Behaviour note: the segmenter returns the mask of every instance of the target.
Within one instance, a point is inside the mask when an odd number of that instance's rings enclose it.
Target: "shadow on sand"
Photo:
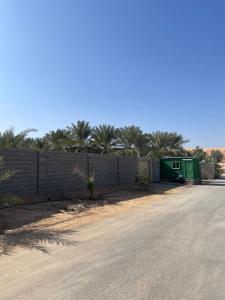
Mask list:
[[[55,215],[64,210],[66,205],[78,203],[79,199],[75,198],[70,200],[56,200],[42,201],[34,203],[26,203],[22,205],[15,207],[11,207],[4,209],[0,209],[0,235],[7,230],[12,230],[21,228],[22,226],[37,222],[41,220],[50,218]],[[151,184],[149,190],[143,191],[138,190],[137,187],[132,186],[122,187],[112,187],[95,193],[100,196],[93,200],[83,200],[85,204],[89,207],[103,206],[107,204],[116,204],[119,202],[130,200],[143,197],[154,194],[169,194],[171,190],[182,185],[171,183],[155,183]],[[55,225],[57,224],[66,222],[68,220],[55,220]]]
[[[5,231],[4,234],[0,235],[0,255],[12,255],[16,247],[21,248],[27,250],[37,250],[45,254],[49,254],[49,250],[47,246],[52,245],[73,246],[77,244],[77,241],[72,241],[68,239],[68,235],[74,234],[74,231],[68,230],[39,229],[32,227],[23,227],[16,230],[9,231]]]
[[[38,203],[28,203],[19,207],[13,207],[0,210],[0,255],[11,255],[16,247],[28,250],[33,250],[35,249],[43,253],[49,254],[48,244],[53,244],[67,246],[72,246],[78,243],[68,239],[68,235],[72,235],[75,231],[67,230],[56,230],[51,228],[51,225],[45,224],[45,227],[39,225],[35,225],[35,223],[43,219],[51,218],[67,205],[75,201],[65,201],[50,201]],[[155,194],[169,194],[171,190],[182,185],[167,183],[163,183],[159,184],[151,184],[149,190],[143,191],[138,190],[137,187],[124,187],[120,188],[116,187],[109,189],[105,189],[100,195],[99,200],[89,201],[85,201],[89,207],[94,206],[102,206],[110,204],[115,205],[119,205],[120,202],[139,198]],[[53,225],[59,225],[62,223],[67,222],[67,219],[58,219],[56,218]]]
[[[145,190],[140,190],[136,187],[132,187],[117,189],[104,193],[100,195],[103,196],[104,200],[98,201],[97,204],[99,206],[103,206],[109,204],[114,205],[118,205],[122,202],[127,201],[134,199],[139,199],[143,197],[154,195],[163,195],[173,193],[173,191],[172,190],[178,187],[185,186],[182,184],[166,182],[164,183],[160,182],[162,183],[154,183],[150,184],[149,188]]]

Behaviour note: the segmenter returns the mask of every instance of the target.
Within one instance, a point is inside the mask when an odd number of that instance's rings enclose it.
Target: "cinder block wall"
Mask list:
[[[160,160],[158,159],[155,159],[151,160],[152,178],[152,181],[155,182],[160,182]]]
[[[94,174],[95,178],[95,183],[96,187],[101,187],[112,186],[118,185],[118,165],[117,160],[119,159],[115,156],[111,155],[90,154],[89,154],[89,169],[90,175]]]
[[[86,189],[86,181],[80,173],[95,175],[95,183],[97,188],[134,184],[138,171],[147,170],[151,181],[157,181],[159,176],[159,164],[146,158],[124,157],[118,157],[114,155],[89,154],[81,153],[42,152],[38,152],[25,149],[0,149],[0,156],[4,158],[5,164],[5,168],[18,172],[4,183],[0,183],[0,191],[21,194],[45,194],[71,192],[78,191]]]
[[[17,193],[28,193],[32,194],[37,192],[37,174],[38,170],[37,159],[37,152],[26,150],[27,151],[22,150],[12,149],[0,149],[0,156],[4,158],[5,168],[17,173],[4,183],[0,183],[0,191],[4,192]]]
[[[119,184],[124,185],[134,184],[138,171],[138,158],[132,157],[120,157],[119,160]]]
[[[39,163],[39,193],[47,193],[56,192],[56,193],[80,190],[85,189],[86,185],[85,181],[79,173],[87,174],[88,170],[87,169],[87,154],[70,153],[50,152],[40,152]]]
[[[150,181],[152,181],[151,174],[151,169],[149,163],[150,160],[148,158],[142,157],[140,159],[139,157],[138,166],[138,172],[145,175],[149,177]]]
[[[215,179],[216,175],[216,172],[215,163],[202,162],[200,163],[201,179]]]

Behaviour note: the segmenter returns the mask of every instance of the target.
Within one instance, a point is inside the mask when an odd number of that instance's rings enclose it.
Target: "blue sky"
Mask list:
[[[190,146],[225,146],[225,0],[67,0],[0,0],[0,131],[14,125],[18,131],[29,127],[37,128],[40,136],[52,129],[62,128],[78,120],[89,120],[93,126],[104,123],[119,126],[134,124],[139,126],[145,131],[163,130],[180,132],[191,141]]]

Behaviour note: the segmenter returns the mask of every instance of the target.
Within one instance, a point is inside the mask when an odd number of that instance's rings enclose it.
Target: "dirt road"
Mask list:
[[[69,230],[66,235],[51,229],[35,233],[37,240],[32,240],[34,244],[41,239],[47,243],[52,241],[52,245],[42,244],[43,249],[31,248],[22,250],[21,246],[19,251],[11,252],[10,243],[13,243],[13,236],[8,235],[9,253],[0,257],[0,283],[1,299],[103,299],[196,299],[225,299],[225,186],[194,186],[185,188],[181,193],[165,195],[157,201],[146,203],[107,218],[103,218],[97,222]],[[29,231],[26,236],[29,240]]]

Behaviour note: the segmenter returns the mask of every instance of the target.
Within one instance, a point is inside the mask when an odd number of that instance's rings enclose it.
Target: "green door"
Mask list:
[[[184,178],[187,179],[193,179],[193,161],[190,159],[185,159],[184,161],[183,159],[184,167]]]

